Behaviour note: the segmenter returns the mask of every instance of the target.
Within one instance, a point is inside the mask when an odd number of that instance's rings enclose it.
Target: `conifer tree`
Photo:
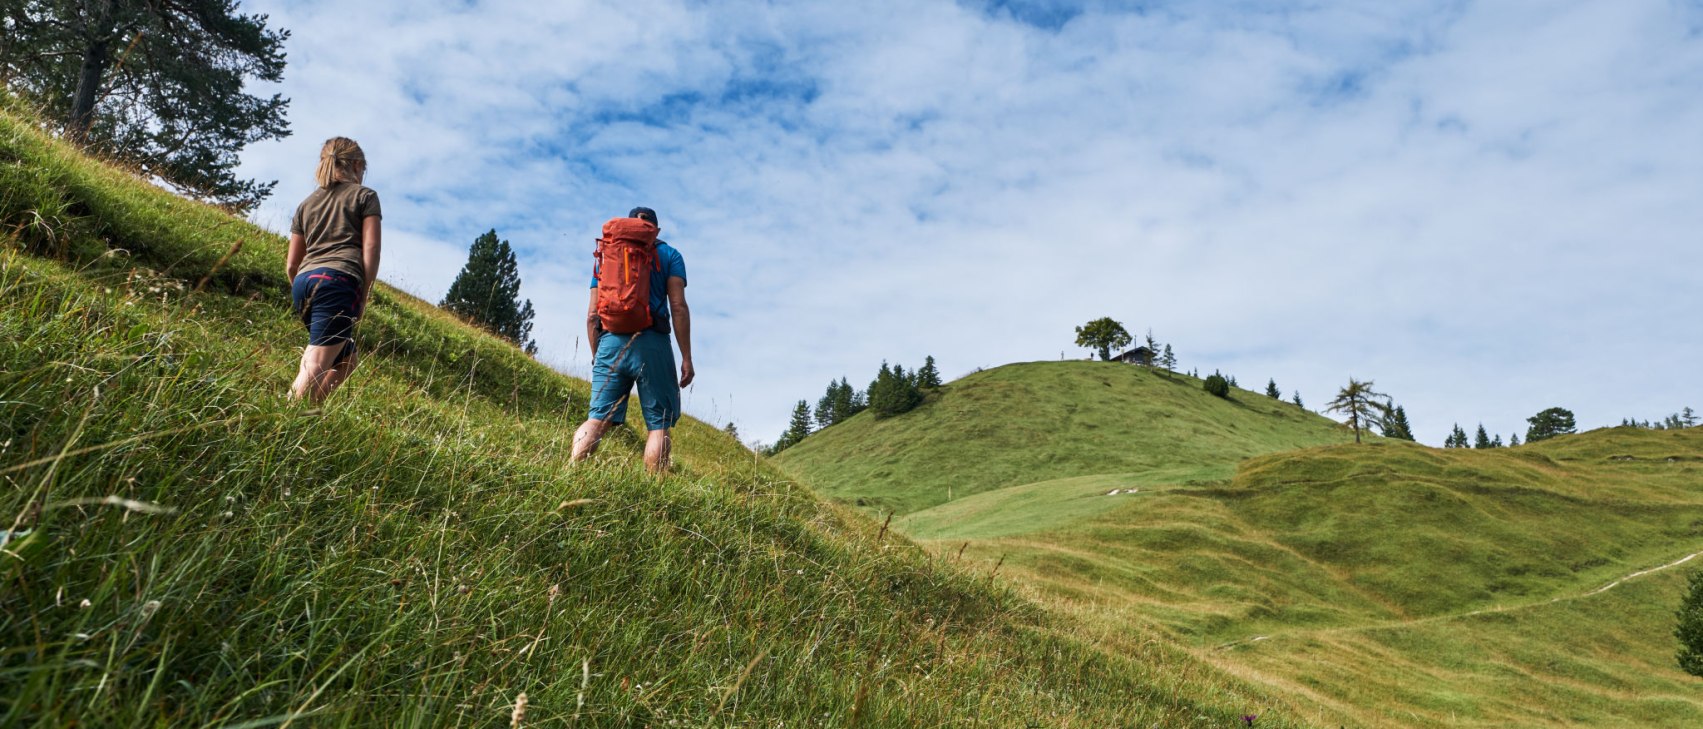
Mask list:
[[[1503,448],[1504,444],[1501,436],[1498,434],[1493,437],[1490,446],[1492,448]]]
[[[1681,411],[1681,418],[1683,427],[1687,428],[1694,427],[1698,424],[1699,420],[1696,413],[1691,407],[1687,406]]]
[[[1533,443],[1565,434],[1571,434],[1576,432],[1574,413],[1564,408],[1558,407],[1552,407],[1540,412],[1528,419],[1529,427],[1525,439],[1527,443]]]
[[[1415,439],[1403,407],[1397,405],[1392,411],[1382,430],[1382,434],[1388,438],[1414,441]]]
[[[276,183],[237,178],[238,153],[250,143],[289,136],[286,98],[245,93],[259,82],[280,82],[285,65],[286,30],[267,27],[267,15],[239,13],[236,2],[202,0],[162,2],[62,0],[19,0],[0,7],[0,84],[27,99],[63,125],[69,139],[138,164],[145,178],[162,180],[188,194],[246,212],[268,196]]]
[[[1482,423],[1478,425],[1473,444],[1473,448],[1478,449],[1486,449],[1492,447],[1490,439]]]
[[[1301,395],[1297,389],[1293,394],[1292,402],[1298,407],[1305,408]]]
[[[521,285],[516,258],[507,240],[499,240],[494,229],[479,236],[470,248],[467,262],[452,284],[439,306],[522,347],[529,355],[536,352],[536,343],[530,337],[534,312],[530,299],[523,302],[517,297]]]
[[[1145,345],[1149,352],[1148,359],[1144,364],[1149,367],[1159,364],[1160,352],[1160,347],[1154,336],[1151,328],[1148,328],[1145,335]]]
[[[1168,343],[1164,345],[1162,356],[1160,354],[1160,363],[1162,367],[1168,371],[1174,372],[1177,364],[1177,359],[1173,351],[1171,344]]]
[[[1388,396],[1372,390],[1373,381],[1357,381],[1351,377],[1349,384],[1340,390],[1337,396],[1326,408],[1326,412],[1338,412],[1346,414],[1355,433],[1356,443],[1361,443],[1361,429],[1382,425],[1390,413],[1390,407],[1387,403]]]
[[[1516,433],[1509,436],[1508,445],[1510,447],[1515,447],[1521,445],[1521,441],[1519,435]]]
[[[739,442],[740,438],[739,433],[734,422],[730,421],[724,425],[723,431],[735,440]]]
[[[772,453],[777,454],[800,442],[810,435],[812,428],[810,409],[808,402],[800,399],[795,406],[788,428],[775,443],[772,447]]]
[[[926,357],[924,366],[916,372],[917,386],[924,389],[938,389],[942,384],[940,375],[936,366],[934,358],[930,355]]]
[[[1266,389],[1267,396],[1273,399],[1281,399],[1281,393],[1273,378],[1268,380],[1268,385]]]

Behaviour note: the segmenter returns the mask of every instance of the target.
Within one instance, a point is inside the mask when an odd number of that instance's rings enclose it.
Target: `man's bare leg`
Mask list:
[[[609,425],[607,421],[595,419],[588,419],[576,432],[573,440],[571,460],[575,462],[582,461],[592,455],[596,450]]]
[[[671,446],[671,431],[667,429],[652,430],[648,433],[644,456],[647,469],[654,474],[663,474],[667,472],[670,466]]]

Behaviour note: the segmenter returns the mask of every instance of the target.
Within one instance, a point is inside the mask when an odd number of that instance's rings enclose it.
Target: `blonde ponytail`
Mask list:
[[[315,176],[316,181],[321,188],[328,188],[338,182],[348,182],[359,184],[363,181],[366,168],[366,160],[363,151],[355,141],[345,137],[335,137],[326,141],[322,148]]]

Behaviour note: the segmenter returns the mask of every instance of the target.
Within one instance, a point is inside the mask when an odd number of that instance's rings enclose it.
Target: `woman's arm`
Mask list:
[[[382,250],[381,219],[377,216],[368,216],[363,219],[363,261],[364,277],[360,300],[360,311],[364,313],[371,290],[378,277]]]
[[[286,279],[291,281],[295,278],[306,251],[305,237],[298,233],[291,233],[289,240],[286,258]]]

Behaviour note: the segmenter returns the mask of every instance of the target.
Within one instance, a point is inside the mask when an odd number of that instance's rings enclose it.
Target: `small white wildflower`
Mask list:
[[[231,518],[235,515],[233,511],[227,511],[222,514],[226,518]]]
[[[89,599],[85,598],[80,601],[79,605],[79,609],[87,609],[92,607],[92,603]]]
[[[74,638],[80,642],[89,640],[92,637],[86,633],[75,633]]]

